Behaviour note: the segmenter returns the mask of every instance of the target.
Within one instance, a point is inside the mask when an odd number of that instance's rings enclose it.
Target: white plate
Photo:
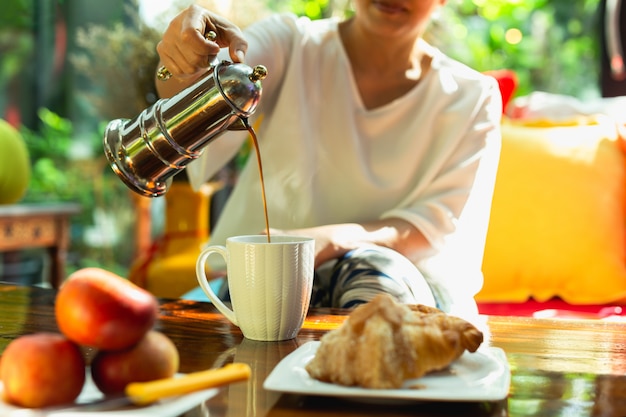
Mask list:
[[[283,359],[273,370],[264,382],[264,389],[288,393],[343,397],[371,402],[372,400],[387,402],[391,400],[444,401],[497,401],[507,398],[510,384],[510,370],[505,354],[501,349],[493,347],[484,347],[473,353],[466,352],[445,370],[429,374],[421,378],[405,381],[404,388],[398,389],[370,389],[342,386],[337,384],[327,383],[311,378],[305,368],[306,364],[313,359],[320,342],[308,342]],[[408,388],[418,383],[420,388]]]
[[[17,407],[6,403],[0,399],[0,416],[5,417],[113,417],[141,417],[145,416],[156,417],[173,417],[182,414],[216,394],[218,391],[217,387],[185,395],[168,398],[147,406],[137,407],[132,406],[116,409],[98,411],[90,410],[69,410],[63,411],[59,410],[46,413],[43,413],[35,409],[29,409]],[[77,403],[88,402],[103,398],[103,395],[94,384],[88,370],[84,387],[76,401]],[[4,387],[0,380],[0,397],[1,399]]]

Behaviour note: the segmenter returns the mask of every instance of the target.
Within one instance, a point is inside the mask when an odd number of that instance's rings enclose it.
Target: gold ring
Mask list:
[[[166,81],[170,79],[172,76],[171,72],[164,66],[161,66],[157,71],[157,78],[162,81]]]
[[[212,30],[206,33],[205,38],[206,39],[212,41],[214,41],[217,37],[217,33]]]

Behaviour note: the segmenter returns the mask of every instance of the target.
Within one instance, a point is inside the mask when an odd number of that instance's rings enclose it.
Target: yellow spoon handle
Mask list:
[[[181,377],[169,378],[146,382],[137,382],[129,384],[124,391],[134,405],[145,405],[166,397],[185,394],[201,390],[215,387],[235,382],[243,381],[249,379],[251,374],[251,369],[247,364],[241,363],[233,363],[218,369],[213,369],[187,374]]]

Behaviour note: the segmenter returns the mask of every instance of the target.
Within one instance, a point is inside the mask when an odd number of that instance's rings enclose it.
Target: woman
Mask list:
[[[501,98],[495,81],[447,57],[422,39],[432,14],[445,5],[445,0],[355,0],[355,16],[343,21],[332,19],[313,21],[286,14],[276,15],[247,27],[244,33],[225,19],[194,5],[174,17],[157,47],[162,64],[173,75],[165,81],[156,79],[159,95],[167,98],[199,79],[214,58],[267,66],[262,99],[251,121],[259,137],[272,233],[307,235],[316,238],[316,278],[312,304],[350,307],[369,300],[379,292],[389,292],[403,302],[436,305],[449,312],[464,315],[477,311],[472,297],[482,286],[481,264],[500,145]],[[211,243],[223,243],[228,236],[257,233],[265,228],[256,160],[250,157],[211,235]],[[203,156],[187,168],[194,185],[206,181],[234,155],[247,136],[230,132],[207,145]],[[218,35],[215,41],[205,39],[204,34],[212,30]]]

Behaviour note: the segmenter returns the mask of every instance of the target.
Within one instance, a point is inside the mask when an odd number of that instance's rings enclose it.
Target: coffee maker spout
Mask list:
[[[227,130],[236,131],[244,130],[248,130],[249,129],[249,125],[247,119],[248,118],[237,118],[239,119],[233,121],[227,128]]]

